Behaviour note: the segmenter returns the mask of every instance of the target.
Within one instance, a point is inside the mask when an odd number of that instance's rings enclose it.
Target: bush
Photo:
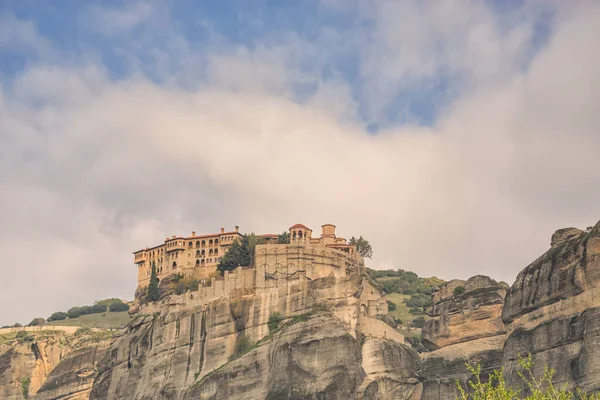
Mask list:
[[[121,301],[120,303],[114,303],[110,304],[109,309],[109,311],[114,312],[119,312],[128,311],[129,309],[129,305]]]
[[[237,357],[243,354],[249,350],[252,345],[249,339],[245,334],[241,334],[238,339],[236,343],[235,353],[234,356]]]
[[[18,323],[16,323],[12,326],[15,327],[22,327],[22,324]]]
[[[68,314],[64,312],[56,312],[52,314],[48,319],[49,322],[54,321],[58,321],[66,319],[68,316]]]
[[[464,293],[465,291],[465,287],[463,286],[458,286],[453,290],[453,294],[454,296],[458,296]]]
[[[397,307],[395,303],[389,300],[387,300],[388,307],[388,311],[392,312],[396,310],[397,308]]]
[[[27,325],[30,326],[38,326],[42,325],[46,322],[44,318],[35,318]]]
[[[188,284],[188,289],[191,291],[198,291],[199,287],[199,280],[196,279],[192,279]]]
[[[412,321],[412,325],[417,328],[423,328],[425,321],[424,317],[421,316],[416,318]]]
[[[481,366],[478,364],[466,364],[467,369],[471,372],[472,376],[468,382],[468,386],[464,387],[456,380],[456,385],[460,395],[459,400],[486,400],[490,399],[501,400],[570,400],[576,398],[582,400],[600,400],[600,394],[587,395],[579,390],[575,393],[567,391],[566,386],[560,389],[554,387],[552,380],[555,371],[546,367],[545,371],[542,377],[538,379],[534,377],[532,371],[534,363],[533,363],[530,355],[526,358],[519,357],[519,363],[521,370],[516,372],[523,382],[526,389],[525,393],[521,393],[521,389],[508,386],[503,375],[503,370],[497,370],[490,374],[487,380],[482,381],[481,372]]]
[[[279,326],[279,325],[283,319],[283,318],[280,313],[276,312],[274,312],[270,314],[268,322],[268,326],[269,330],[271,333],[275,331]]]
[[[184,282],[180,281],[179,280],[175,288],[175,294],[177,295],[181,295],[185,293],[186,292],[186,288]]]

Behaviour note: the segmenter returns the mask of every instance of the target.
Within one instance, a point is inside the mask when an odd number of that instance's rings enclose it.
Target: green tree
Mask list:
[[[472,376],[464,388],[457,379],[456,384],[459,393],[458,400],[571,400],[575,399],[586,400],[600,400],[600,394],[587,395],[579,390],[575,393],[569,391],[564,387],[560,389],[555,387],[552,381],[554,370],[546,368],[542,377],[538,379],[531,373],[534,365],[530,354],[525,358],[519,356],[519,363],[521,370],[517,371],[517,374],[523,382],[527,393],[521,393],[521,389],[510,387],[505,380],[502,369],[497,370],[490,374],[488,378],[482,380],[481,373],[481,365],[466,363],[467,369],[471,372]]]
[[[279,325],[283,319],[282,315],[278,312],[274,312],[270,314],[268,322],[268,326],[270,333],[274,332],[279,326]]]
[[[109,311],[114,312],[119,312],[128,311],[129,309],[129,305],[121,301],[122,302],[115,302],[111,303],[109,307]]]
[[[152,302],[160,300],[159,281],[156,271],[156,266],[153,260],[151,268],[151,275],[149,284],[147,292],[147,299]]]
[[[30,326],[37,326],[42,325],[46,322],[44,318],[35,318],[27,325]]]
[[[57,321],[66,319],[68,316],[68,314],[64,312],[56,312],[52,314],[48,319],[49,323],[51,321]]]
[[[278,244],[289,244],[290,242],[290,236],[288,231],[285,231],[278,235]]]
[[[233,242],[233,243],[228,250],[223,256],[220,261],[217,268],[223,275],[223,271],[232,270],[240,266],[252,266],[254,262],[255,248],[257,245],[264,242],[263,238],[252,233],[241,236],[243,237]]]
[[[372,258],[373,252],[372,248],[369,242],[361,236],[359,238],[355,238],[354,236],[349,240],[349,244],[354,245],[356,246],[357,250],[358,253],[364,258]]]
[[[392,312],[396,310],[397,308],[397,307],[395,303],[389,300],[387,300],[388,307],[388,311]]]

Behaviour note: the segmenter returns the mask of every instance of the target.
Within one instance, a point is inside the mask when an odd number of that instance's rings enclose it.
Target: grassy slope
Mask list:
[[[131,319],[126,311],[124,312],[110,312],[84,315],[74,319],[67,319],[59,321],[54,321],[44,324],[44,326],[76,326],[92,328],[101,328],[105,329],[112,328],[117,328],[128,323]]]

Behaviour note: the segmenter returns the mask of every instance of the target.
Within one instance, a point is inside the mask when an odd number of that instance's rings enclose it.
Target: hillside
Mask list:
[[[431,304],[431,296],[434,290],[446,282],[436,277],[423,278],[411,271],[406,271],[401,269],[395,270],[374,270],[367,267],[367,272],[378,288],[387,294],[385,295],[390,303],[390,313],[395,319],[398,324],[401,331],[405,334],[415,334],[414,330],[407,330],[407,328],[421,328],[424,321],[428,318],[423,308]]]
[[[74,318],[68,318],[63,320],[47,322],[42,326],[75,326],[87,328],[116,329],[124,327],[131,319],[127,311],[119,312],[108,312],[84,315]]]

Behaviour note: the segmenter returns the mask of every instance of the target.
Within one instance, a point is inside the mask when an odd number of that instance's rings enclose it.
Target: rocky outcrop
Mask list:
[[[103,352],[108,346],[111,333],[90,331],[75,335],[71,332],[51,329],[30,332],[8,341],[0,345],[0,398],[15,400],[30,398],[45,400],[54,399],[87,399],[97,372],[97,363]]]
[[[257,250],[262,266],[253,271],[244,270],[225,274],[223,283],[213,279],[210,288],[167,297],[163,301],[142,306],[140,313],[116,339],[102,361],[98,377],[91,392],[91,399],[151,399],[158,398],[245,399],[249,398],[324,399],[356,398],[375,399],[396,398],[417,400],[420,396],[421,385],[417,378],[420,362],[417,353],[403,344],[404,337],[386,322],[387,306],[385,296],[372,285],[361,261],[355,257],[346,257],[343,252],[326,254],[308,246],[268,247]],[[280,329],[269,328],[270,316],[281,315]],[[243,286],[236,276],[243,277],[243,282],[253,282],[253,287]],[[285,259],[289,260],[287,266],[280,263]]]
[[[456,397],[456,379],[464,383],[471,376],[465,365],[468,362],[481,364],[484,375],[500,367],[502,359],[502,349],[505,338],[505,329],[501,316],[504,299],[508,286],[497,282],[487,276],[474,276],[466,281],[454,280],[442,285],[432,296],[432,304],[427,311],[431,317],[422,329],[422,343],[432,352],[423,354],[423,364],[421,375],[424,380],[424,399],[444,399]]]
[[[432,318],[428,320],[422,330],[423,344],[430,350],[435,350],[450,345],[492,336],[503,335],[505,331],[501,316],[504,299],[508,286],[501,284],[486,276],[474,276],[465,282],[455,280],[443,285],[432,297],[433,305],[428,309],[428,313]]]
[[[600,390],[600,338],[600,324],[598,318],[600,311],[600,223],[587,232],[571,228],[559,230],[552,237],[551,248],[521,272],[508,293],[502,315],[507,327],[508,337],[505,345],[502,363],[512,383],[519,384],[515,372],[518,368],[518,356],[531,353],[537,373],[541,373],[546,366],[556,370],[555,379],[559,385],[577,386],[588,392]]]

